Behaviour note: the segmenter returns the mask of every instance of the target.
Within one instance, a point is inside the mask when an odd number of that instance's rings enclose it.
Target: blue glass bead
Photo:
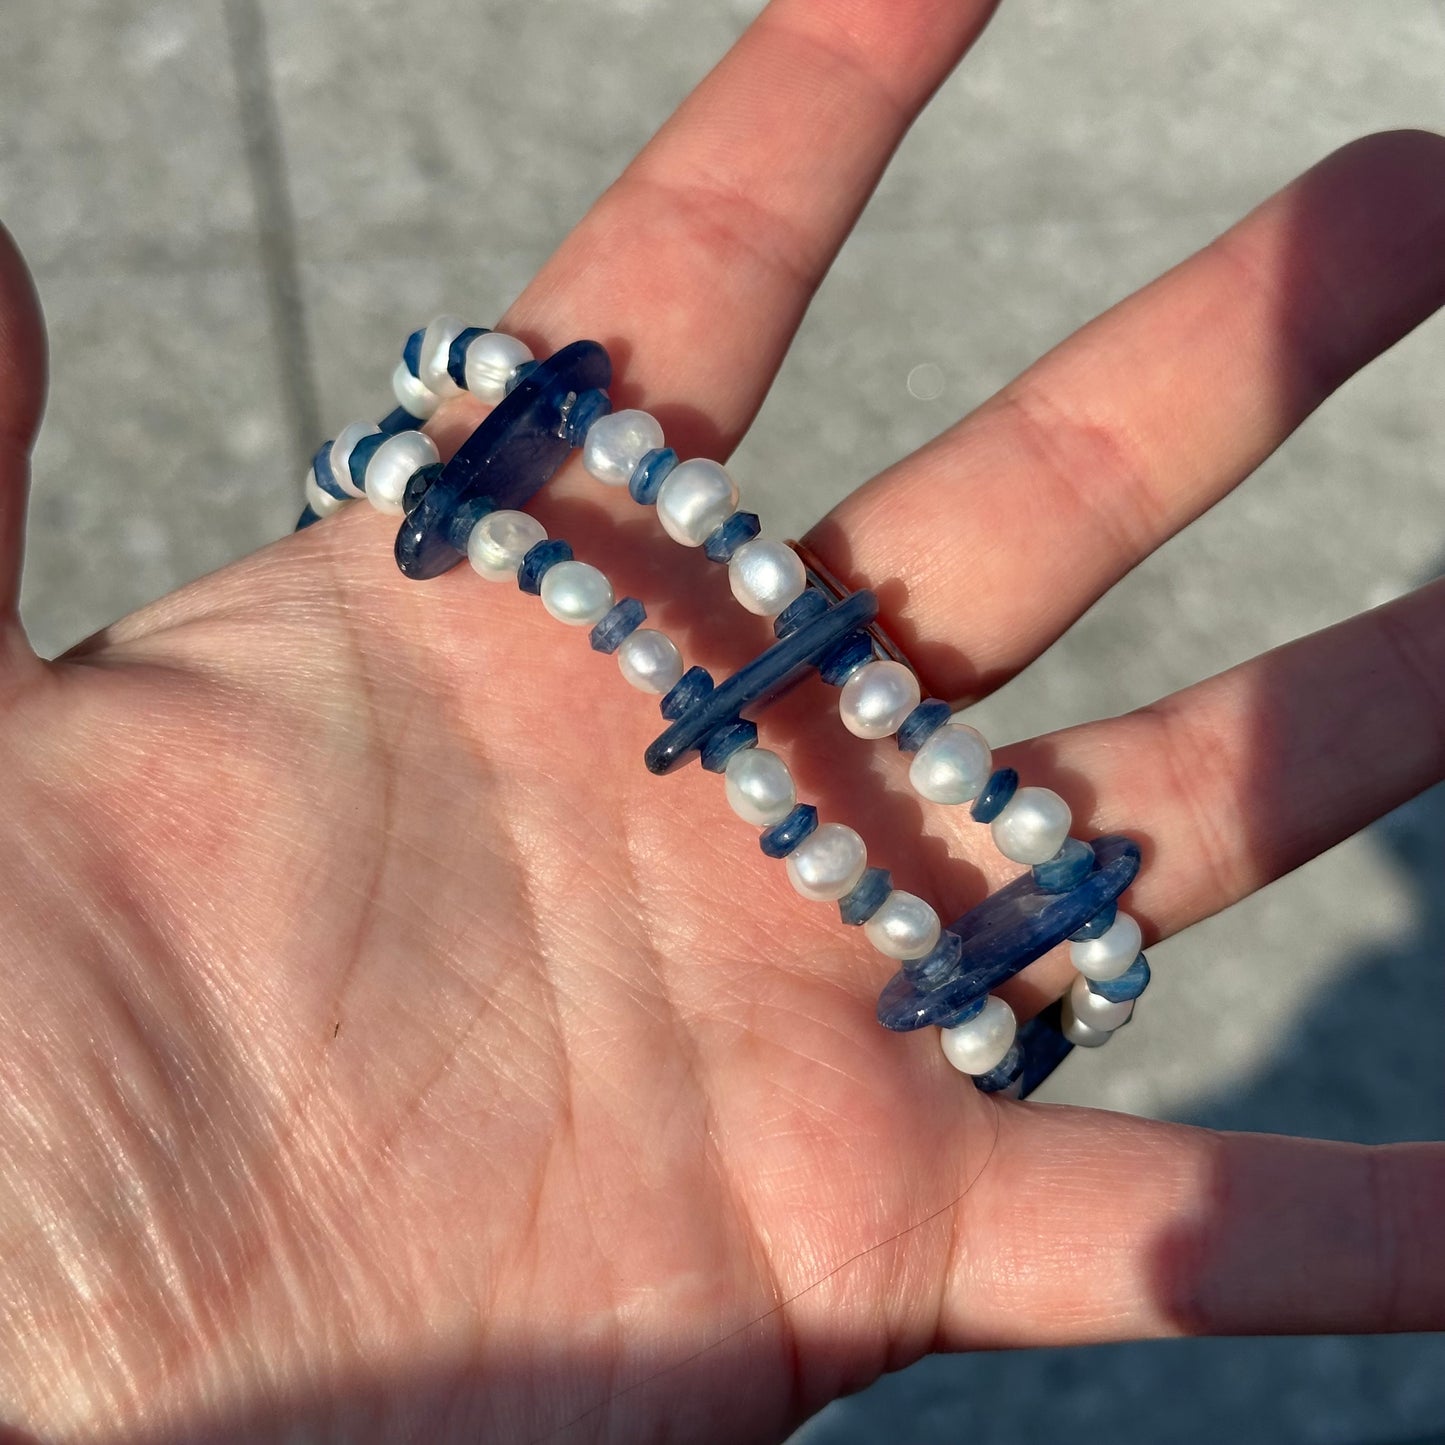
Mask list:
[[[1125,972],[1114,979],[1102,981],[1090,979],[1086,982],[1090,993],[1098,997],[1115,1003],[1133,1000],[1141,996],[1150,982],[1151,972],[1145,955],[1141,953]]]
[[[366,468],[375,452],[388,439],[389,433],[379,432],[370,434],[360,439],[353,447],[349,457],[348,466],[353,485],[364,492]]]
[[[1033,877],[1042,890],[1049,893],[1066,892],[1084,879],[1093,868],[1094,854],[1088,844],[1077,838],[1067,837],[1058,854],[1052,858],[1033,867]]]
[[[1016,1039],[1002,1061],[992,1071],[974,1077],[974,1085],[980,1092],[989,1093],[1001,1092],[1015,1082],[1023,1072],[1024,1064],[1024,1052]]]
[[[904,961],[902,971],[916,990],[927,992],[940,986],[956,972],[963,950],[963,939],[953,930],[943,930],[934,949],[919,959]]]
[[[460,332],[453,342],[449,350],[447,367],[448,373],[454,383],[463,390],[467,390],[467,383],[465,367],[467,350],[473,340],[481,335],[488,334],[490,328],[480,327],[469,327]]]
[[[473,496],[458,504],[447,519],[444,532],[449,544],[460,551],[465,552],[471,531],[480,519],[496,509],[491,499],[484,496]]]
[[[758,536],[760,531],[760,521],[757,515],[749,512],[734,512],[719,525],[708,537],[704,543],[703,550],[708,559],[719,564],[727,564],[737,548]]]
[[[841,687],[856,669],[874,657],[873,640],[866,631],[860,630],[843,639],[818,662],[818,670],[820,678],[830,686]]]
[[[408,479],[403,493],[402,504],[404,512],[409,513],[419,506],[426,493],[442,474],[443,466],[439,461],[417,469]]]
[[[715,773],[723,773],[728,761],[738,750],[756,745],[758,735],[756,725],[748,720],[737,719],[714,731],[703,743],[700,754],[701,765],[705,770]]]
[[[860,926],[873,916],[892,890],[891,873],[886,869],[869,866],[853,889],[838,902],[841,920],[845,925]]]
[[[662,482],[670,471],[678,464],[677,453],[670,446],[652,450],[643,455],[629,481],[629,493],[636,502],[643,505],[653,505]]]
[[[780,640],[784,640],[827,611],[830,605],[829,597],[817,588],[809,586],[774,619],[774,634]]]
[[[348,493],[335,478],[331,465],[330,457],[334,441],[328,440],[322,444],[313,458],[312,467],[319,488],[329,495],[342,500],[349,500],[352,494]]]
[[[800,804],[782,820],[761,833],[759,843],[763,853],[772,858],[784,858],[818,827],[818,816],[816,807],[806,804]]]
[[[615,653],[621,644],[646,618],[645,606],[636,598],[628,597],[619,600],[592,629],[590,635],[590,646],[598,652],[610,655]]]
[[[1105,933],[1115,922],[1118,910],[1117,900],[1111,900],[1107,905],[1069,936],[1071,940],[1081,941],[1098,937]]]
[[[294,530],[299,531],[321,520],[320,516],[307,504],[301,513],[295,526]]]
[[[988,995],[984,995],[967,1003],[953,1013],[941,1017],[938,1021],[938,1028],[952,1028],[966,1022],[980,1014],[986,1005]]]
[[[982,794],[976,799],[971,808],[971,815],[978,823],[989,824],[998,816],[1017,790],[1019,779],[1018,773],[1013,768],[1003,768],[994,772],[989,779]]]
[[[413,377],[419,379],[420,369],[420,355],[426,328],[422,327],[412,332],[405,341],[402,352],[402,359],[407,369]]]
[[[677,719],[711,697],[715,690],[711,674],[702,666],[692,666],[686,671],[678,682],[662,699],[659,706],[664,719]],[[717,719],[713,726],[720,726],[730,718],[724,717]]]
[[[567,413],[565,422],[567,439],[573,448],[581,447],[591,426],[600,418],[610,412],[612,406],[610,398],[605,390],[594,388],[578,395]]]
[[[410,430],[420,429],[424,424],[425,419],[416,417],[402,407],[397,407],[378,422],[378,428],[384,435],[391,435]],[[355,472],[353,465],[353,477]]]
[[[920,702],[904,720],[896,734],[897,745],[900,751],[906,753],[916,752],[938,729],[950,720],[952,711],[948,704],[938,699],[928,698]]]
[[[1019,1028],[1016,1043],[1024,1056],[1019,1097],[1026,1098],[1047,1079],[1074,1047],[1062,1032],[1061,1005],[1056,1001]]]
[[[518,365],[507,380],[506,391],[509,395],[524,382],[541,363],[536,360],[529,360]]]
[[[533,595],[540,595],[542,577],[556,563],[572,560],[573,552],[569,544],[561,539],[544,539],[531,547],[523,558],[518,571],[518,586],[521,591]]]

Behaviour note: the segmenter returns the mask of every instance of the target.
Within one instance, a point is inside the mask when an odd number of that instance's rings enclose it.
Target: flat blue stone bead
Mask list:
[[[1016,1040],[1000,1063],[994,1070],[974,1077],[974,1085],[980,1092],[989,1093],[999,1092],[1009,1087],[1022,1074],[1024,1066],[1024,1051]]]
[[[774,634],[780,640],[785,639],[828,610],[830,604],[827,596],[815,587],[809,586],[774,619]]]
[[[321,490],[332,496],[342,500],[348,500],[352,497],[336,480],[331,466],[330,457],[333,441],[325,441],[313,457],[312,469]]]
[[[818,824],[818,815],[815,806],[801,803],[786,817],[761,833],[759,841],[761,850],[769,857],[780,859],[785,857],[816,829]]]
[[[658,490],[666,476],[678,464],[678,456],[672,448],[665,447],[649,451],[641,458],[629,481],[629,493],[636,502],[643,505],[655,505]]]
[[[757,515],[749,512],[735,512],[723,521],[705,541],[703,549],[709,560],[721,564],[728,563],[736,549],[759,535],[760,521]]]
[[[588,431],[597,420],[612,411],[611,399],[605,390],[593,388],[577,396],[566,416],[567,439],[574,449],[583,445]]]
[[[426,493],[440,477],[443,471],[443,466],[439,461],[417,469],[408,479],[404,489],[402,503],[404,512],[409,513],[419,506]]]
[[[965,1004],[953,1013],[942,1017],[938,1021],[938,1028],[952,1028],[966,1022],[980,1014],[985,1006],[988,996],[984,995]]]
[[[590,635],[590,644],[594,650],[609,655],[614,654],[625,638],[633,632],[646,618],[645,606],[636,598],[628,597],[619,600],[592,629]]]
[[[489,328],[479,327],[469,327],[460,332],[449,349],[447,370],[453,382],[463,390],[467,390],[465,364],[467,350],[473,340],[480,336],[488,333]]]
[[[1079,839],[1068,837],[1055,857],[1033,867],[1033,877],[1044,892],[1055,893],[1067,891],[1084,879],[1093,868],[1094,854],[1088,844]]]
[[[1151,972],[1145,955],[1141,953],[1123,974],[1113,979],[1103,981],[1088,979],[1087,986],[1089,993],[1110,1002],[1122,1002],[1134,1000],[1141,996],[1150,982]]]
[[[348,466],[352,482],[358,489],[365,490],[365,476],[366,468],[375,452],[393,433],[379,432],[369,434],[358,441],[351,451]]]
[[[1109,929],[1115,922],[1118,910],[1117,901],[1111,900],[1106,906],[1069,936],[1071,940],[1085,940],[1099,937]]]
[[[929,698],[922,701],[904,720],[896,734],[897,746],[901,752],[910,753],[915,752],[942,726],[950,720],[952,711],[948,704],[938,699]]]
[[[379,430],[387,436],[410,430],[420,429],[424,424],[424,419],[416,417],[400,405],[378,422]]]
[[[293,530],[299,531],[321,520],[320,516],[307,504],[301,513]]]
[[[979,823],[990,824],[1002,811],[1018,788],[1019,774],[1013,768],[1004,768],[994,772],[989,779],[983,792],[972,805],[971,816]]]
[[[664,718],[677,719],[711,697],[715,690],[711,674],[702,666],[692,666],[686,670],[678,683],[662,698],[659,707]],[[722,716],[713,726],[719,726],[730,719]]]
[[[917,991],[927,992],[937,987],[956,973],[963,950],[963,940],[955,931],[945,929],[941,932],[939,941],[929,953],[918,959],[905,961],[901,970]]]
[[[723,773],[728,761],[737,751],[756,745],[758,736],[756,725],[751,721],[738,719],[724,725],[710,734],[703,744],[700,753],[701,766],[706,770],[715,773]]]
[[[419,378],[420,354],[425,335],[425,328],[419,328],[411,333],[407,338],[402,351],[402,359],[407,369],[413,377]]]
[[[819,661],[818,670],[820,678],[830,686],[840,687],[857,668],[874,657],[873,641],[867,632],[860,630],[844,638]]]
[[[857,885],[838,902],[841,921],[846,925],[856,926],[864,923],[873,916],[892,890],[891,873],[886,869],[870,866],[865,871]]]
[[[878,1020],[886,1027],[900,1032],[930,1025],[993,990],[1068,937],[1127,888],[1139,871],[1139,846],[1126,837],[1111,835],[1093,840],[1097,866],[1087,878],[1068,893],[1049,893],[1039,888],[1031,873],[1016,878],[948,926],[963,942],[956,969],[939,983],[930,985],[901,968],[884,988],[878,1002]]]
[[[560,562],[572,560],[573,552],[569,544],[563,539],[544,539],[531,547],[523,558],[518,571],[518,586],[521,591],[533,595],[540,595],[542,577],[554,565]]]
[[[444,532],[450,545],[460,551],[465,552],[472,529],[480,519],[496,509],[491,499],[484,496],[473,496],[457,504],[446,521]]]
[[[1074,1047],[1062,1033],[1060,1004],[1056,1001],[1019,1028],[1016,1044],[1023,1054],[1020,1097],[1025,1099],[1048,1078]]]
[[[536,360],[529,360],[518,365],[507,380],[506,391],[508,395],[519,387],[542,363]]]

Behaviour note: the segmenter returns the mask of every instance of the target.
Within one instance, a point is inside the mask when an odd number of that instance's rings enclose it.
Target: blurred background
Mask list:
[[[8,10],[0,64],[0,212],[33,265],[52,335],[52,401],[36,457],[23,611],[38,649],[52,655],[126,611],[285,533],[296,517],[306,459],[343,422],[386,410],[389,373],[405,333],[443,309],[486,323],[499,314],[571,224],[759,9],[756,0],[413,0],[55,0]],[[1007,2],[973,55],[916,126],[821,293],[735,470],[769,526],[796,535],[866,476],[941,430],[1077,326],[1197,247],[1331,148],[1367,131],[1409,124],[1445,131],[1445,0],[1035,0]],[[1445,1136],[1445,793],[1438,788],[1254,899],[1152,951],[1156,980],[1135,1027],[1059,1071],[1046,1097],[1230,1127],[1379,1141]],[[1445,322],[1437,318],[1350,384],[1235,495],[1144,564],[975,719],[995,742],[1127,709],[1420,584],[1445,557]],[[798,1442],[1239,1442],[1445,1442],[1445,1375],[1439,1338],[1201,1341],[930,1360],[824,1412],[799,1433]],[[1378,1061],[1368,1072],[1345,1066],[1364,1034]]]

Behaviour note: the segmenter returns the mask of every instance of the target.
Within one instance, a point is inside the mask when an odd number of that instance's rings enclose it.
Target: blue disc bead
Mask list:
[[[854,926],[861,925],[873,916],[892,890],[891,873],[887,869],[869,866],[853,889],[838,902],[841,921],[846,925]]]
[[[465,552],[472,529],[481,518],[497,509],[492,499],[486,496],[474,495],[466,498],[456,504],[444,524],[444,531],[448,544],[460,551]]]
[[[685,672],[680,680],[662,699],[659,706],[663,717],[672,720],[682,716],[698,703],[709,698],[714,690],[714,682],[710,673],[702,666],[692,666]]]
[[[353,446],[348,462],[352,484],[364,492],[366,468],[375,452],[393,433],[388,433],[383,430],[363,437]]]
[[[425,328],[418,328],[407,337],[402,350],[402,359],[407,369],[413,377],[419,379],[420,359],[421,348],[425,337]]]
[[[1087,877],[1094,867],[1094,851],[1088,844],[1077,838],[1067,837],[1058,854],[1052,858],[1033,867],[1033,876],[1040,889],[1047,893],[1065,893]]]
[[[1061,1005],[1056,1001],[1019,1028],[1016,1043],[1024,1055],[1019,1097],[1026,1098],[1047,1079],[1074,1047],[1062,1032]]]
[[[956,970],[963,951],[964,941],[958,933],[950,928],[941,932],[939,941],[929,953],[918,959],[905,961],[901,967],[905,975],[918,989],[925,991],[938,986]]]
[[[967,1002],[951,1013],[941,1016],[937,1023],[939,1028],[952,1028],[966,1022],[979,1015],[985,1006],[989,995],[984,994]]]
[[[829,603],[826,595],[816,588],[809,586],[774,619],[774,634],[780,641],[785,639],[828,610]]]
[[[467,383],[465,366],[467,349],[477,337],[488,333],[489,329],[484,327],[469,327],[460,332],[452,343],[448,353],[447,371],[453,382],[463,390],[467,390]]]
[[[1114,924],[1118,910],[1117,900],[1110,900],[1103,908],[1083,925],[1070,935],[1070,939],[1081,941],[1102,936]]]
[[[651,450],[642,456],[629,481],[629,493],[636,502],[643,505],[655,505],[658,492],[664,479],[678,463],[678,456],[672,448],[665,447]]]
[[[330,461],[331,450],[334,444],[333,440],[328,440],[322,444],[313,458],[312,469],[319,487],[324,493],[341,500],[348,500],[352,497],[335,478]]]
[[[407,431],[420,429],[424,424],[425,419],[414,416],[404,408],[398,406],[377,423],[379,429],[384,435],[378,439],[377,444],[387,436]],[[353,477],[355,472],[353,464]],[[353,451],[353,462],[355,455]]]
[[[303,508],[294,530],[299,531],[321,520],[320,516],[308,504]]]
[[[703,550],[708,559],[716,563],[725,564],[730,561],[734,552],[745,543],[757,537],[760,531],[760,520],[757,515],[749,512],[734,512],[719,525],[705,540]]]
[[[725,769],[728,761],[736,752],[756,745],[758,736],[756,724],[748,720],[736,719],[715,730],[704,742],[700,751],[701,766],[709,772],[722,773]]]
[[[983,792],[973,804],[971,810],[972,818],[980,823],[992,823],[1011,799],[1018,788],[1019,776],[1015,769],[1005,768],[994,772],[988,781]]]
[[[989,1093],[1001,1092],[1021,1077],[1024,1066],[1024,1052],[1016,1040],[1002,1061],[992,1071],[974,1077],[974,1085],[980,1092]]]
[[[506,393],[509,395],[519,387],[542,363],[534,359],[519,364],[514,370],[506,383]]]
[[[1145,955],[1141,953],[1123,974],[1111,980],[1102,981],[1090,979],[1086,982],[1090,993],[1109,1002],[1125,1002],[1139,998],[1150,983],[1151,971]]]
[[[948,704],[938,699],[929,698],[920,702],[899,726],[896,736],[897,745],[900,751],[906,753],[916,752],[936,731],[950,720],[953,711]]]
[[[591,426],[599,419],[611,411],[612,405],[608,392],[599,388],[593,388],[579,394],[567,412],[566,421],[567,439],[574,448],[581,447]]]
[[[637,629],[646,618],[645,606],[637,598],[627,597],[617,602],[592,629],[590,635],[590,646],[598,652],[610,655],[615,653],[627,636]]]
[[[818,827],[817,808],[809,804],[799,804],[781,821],[762,832],[759,839],[759,845],[764,854],[773,858],[784,858]]]
[[[845,637],[820,660],[818,667],[819,676],[828,686],[840,687],[854,671],[873,658],[874,652],[872,639],[867,632],[860,630]]]
[[[432,486],[440,477],[444,468],[442,463],[436,462],[417,469],[408,479],[403,493],[402,504],[404,513],[410,514],[420,503]]]
[[[573,552],[569,544],[561,539],[544,539],[531,547],[523,558],[518,571],[518,585],[521,591],[533,595],[540,595],[542,577],[554,564],[573,559]]]

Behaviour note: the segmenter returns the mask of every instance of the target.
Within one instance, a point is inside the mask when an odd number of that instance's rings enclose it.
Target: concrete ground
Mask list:
[[[469,6],[378,0],[55,0],[9,13],[0,58],[0,212],[33,263],[52,331],[54,395],[37,456],[23,612],[39,648],[53,654],[119,614],[280,534],[293,521],[308,452],[347,419],[378,412],[399,339],[438,310],[490,319],[756,10],[756,0],[501,0]],[[933,435],[1083,321],[1192,250],[1294,174],[1354,135],[1400,124],[1445,129],[1445,0],[1091,0],[1013,0],[913,132],[822,292],[736,468],[741,478],[789,477],[762,505],[767,523],[795,534],[870,473]],[[1261,895],[1154,951],[1156,982],[1137,1022],[1106,1050],[1070,1061],[1047,1096],[1211,1124],[1379,1141],[1445,1135],[1445,792],[1436,790]],[[976,711],[995,741],[1129,708],[1419,584],[1445,556],[1445,324],[1436,319],[1351,383],[1235,496],[1141,566],[1026,675]],[[897,1442],[1349,1442],[1445,1439],[1445,1386],[1439,1338],[1200,1341],[928,1361],[824,1412],[797,1437],[811,1445],[881,1437]],[[1369,1077],[1339,1064],[1364,1025],[1382,1064]]]

